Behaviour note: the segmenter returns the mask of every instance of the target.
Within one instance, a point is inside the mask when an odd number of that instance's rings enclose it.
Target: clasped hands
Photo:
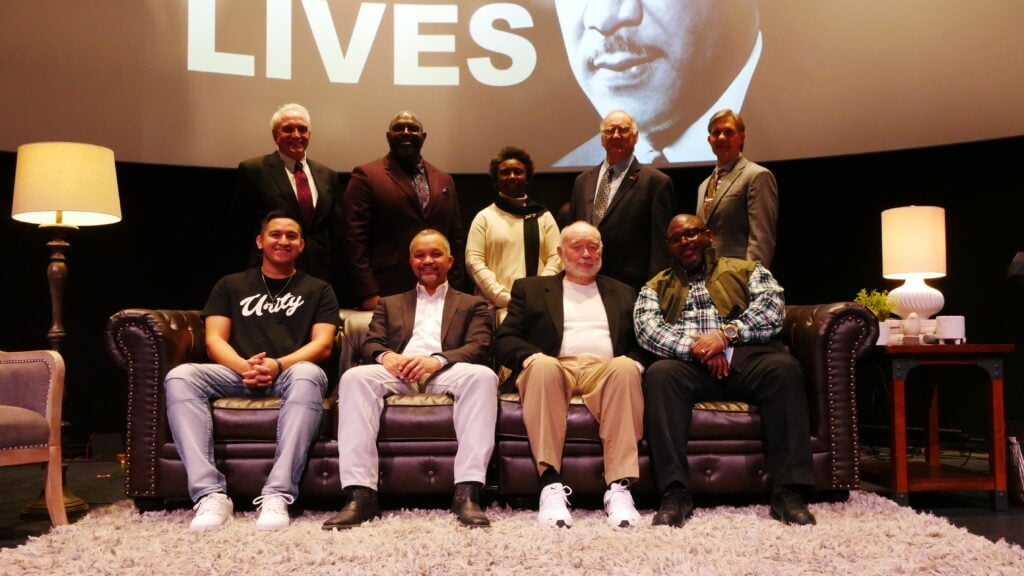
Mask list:
[[[714,331],[697,336],[691,346],[691,355],[693,359],[706,365],[711,375],[717,379],[721,379],[729,375],[729,361],[724,352],[728,345],[728,341],[722,331]]]
[[[277,360],[267,357],[266,352],[260,352],[247,359],[248,369],[241,373],[243,384],[252,388],[266,388],[271,386],[280,373],[280,364]]]
[[[407,383],[417,383],[442,369],[441,360],[434,356],[408,356],[394,352],[386,352],[380,359],[381,363],[390,374]]]

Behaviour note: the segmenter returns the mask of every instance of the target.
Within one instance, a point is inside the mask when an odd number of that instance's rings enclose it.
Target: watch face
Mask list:
[[[731,324],[724,327],[724,332],[727,338],[734,339],[738,337],[738,330],[736,326]]]

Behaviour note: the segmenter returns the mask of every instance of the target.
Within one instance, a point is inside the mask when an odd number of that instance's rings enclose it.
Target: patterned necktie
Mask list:
[[[306,173],[303,170],[302,162],[296,162],[294,175],[297,197],[303,219],[303,224],[308,224],[312,217],[314,210],[312,194]]]
[[[421,209],[425,212],[430,199],[430,195],[429,184],[423,167],[421,164],[416,170],[416,172],[413,178],[413,182],[419,201]]]
[[[710,214],[712,205],[716,194],[719,176],[719,172],[717,167],[713,172],[709,181],[707,189],[705,194],[703,208],[703,217],[706,222]]]
[[[613,176],[613,168],[609,166],[600,182],[594,204],[591,224],[596,226],[602,219],[607,209],[611,192],[611,184]]]

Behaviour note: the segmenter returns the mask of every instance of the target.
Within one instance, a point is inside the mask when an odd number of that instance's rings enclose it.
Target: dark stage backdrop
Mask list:
[[[1024,287],[1006,279],[1006,267],[1016,252],[1024,249],[1020,179],[1007,177],[1008,170],[1024,157],[1024,136],[972,143],[893,152],[767,163],[779,180],[781,199],[778,248],[774,268],[790,303],[817,303],[852,299],[859,288],[893,288],[898,284],[881,277],[880,212],[887,208],[912,204],[940,205],[947,210],[947,277],[930,282],[945,294],[944,314],[965,314],[971,342],[1016,342],[1018,349],[1007,368],[1007,419],[1024,421],[1024,375],[1021,350],[1024,321]],[[123,431],[126,393],[123,375],[113,367],[101,342],[107,316],[125,307],[201,308],[214,282],[238,260],[221,249],[227,245],[226,213],[234,181],[234,169],[118,163],[118,176],[124,220],[116,225],[83,229],[71,236],[68,256],[69,277],[65,310],[68,395],[65,411],[73,444],[84,444],[91,434]],[[0,282],[0,298],[7,310],[0,324],[0,350],[46,348],[50,314],[45,270],[47,262],[46,238],[37,228],[9,219],[16,154],[3,151],[0,155],[0,235],[7,253]],[[943,396],[943,425],[979,436],[985,424],[974,375],[967,386]],[[467,225],[478,210],[492,201],[493,191],[486,175],[455,175]],[[574,173],[550,173],[537,175],[531,193],[554,210],[567,200]],[[669,170],[684,206],[694,205],[697,185],[708,173],[706,166]],[[886,419],[877,392],[870,392],[861,409],[862,421]]]

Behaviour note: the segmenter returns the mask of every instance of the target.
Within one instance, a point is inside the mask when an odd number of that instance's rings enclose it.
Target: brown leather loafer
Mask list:
[[[786,524],[807,525],[812,525],[816,524],[816,519],[809,510],[803,498],[795,492],[787,490],[783,490],[772,493],[770,509],[772,517]]]
[[[372,519],[380,517],[380,512],[376,491],[363,487],[354,487],[349,490],[350,494],[349,502],[345,505],[339,513],[326,520],[322,526],[322,530],[338,530],[352,528]]]
[[[462,525],[473,528],[490,526],[489,520],[479,505],[479,496],[480,486],[473,482],[457,483],[450,510],[455,514]]]

